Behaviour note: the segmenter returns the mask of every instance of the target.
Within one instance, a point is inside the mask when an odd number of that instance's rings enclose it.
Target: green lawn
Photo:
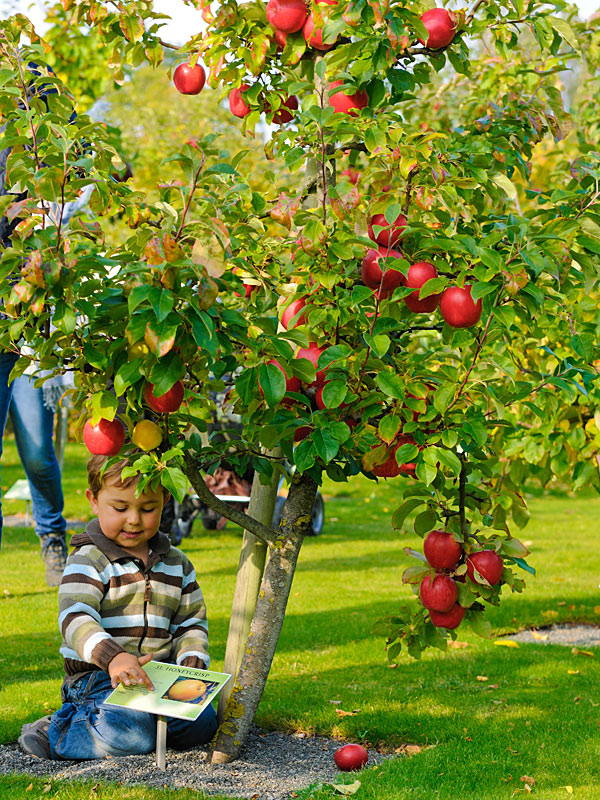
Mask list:
[[[425,654],[420,663],[403,656],[395,669],[387,665],[382,641],[369,634],[375,620],[394,611],[396,603],[410,594],[400,581],[407,560],[402,548],[420,541],[412,533],[394,533],[388,521],[399,495],[394,480],[376,485],[360,478],[352,487],[326,484],[326,527],[323,536],[305,541],[277,654],[257,719],[262,727],[325,734],[395,750],[408,743],[423,748],[409,757],[395,758],[363,773],[357,799],[438,798],[442,800],[492,800],[529,795],[522,777],[534,778],[533,796],[547,800],[573,797],[600,800],[597,770],[600,754],[600,684],[596,657],[573,653],[569,647],[529,645],[508,649],[460,632],[466,647]],[[31,529],[4,529],[0,576],[0,742],[14,742],[22,724],[58,707],[61,676],[56,619],[56,589],[46,588],[36,539]],[[521,537],[529,543],[538,577],[529,579],[525,594],[505,597],[501,607],[489,613],[497,637],[509,631],[561,621],[600,622],[600,555],[595,536],[600,498],[573,499],[548,495],[531,499],[532,521]],[[236,529],[207,534],[197,520],[192,537],[184,541],[184,548],[195,564],[208,604],[214,669],[221,669],[240,540]],[[69,445],[65,481],[68,517],[87,517],[83,495],[85,455],[79,446]],[[32,797],[28,779],[0,777],[0,795],[3,800]],[[192,793],[154,792],[104,787],[102,797],[192,798]],[[10,485],[18,476],[10,446],[3,458],[2,486]],[[73,788],[59,796],[79,800],[89,797],[89,788]],[[324,788],[309,794],[316,800],[334,797],[333,790]],[[339,717],[336,709],[357,713]]]

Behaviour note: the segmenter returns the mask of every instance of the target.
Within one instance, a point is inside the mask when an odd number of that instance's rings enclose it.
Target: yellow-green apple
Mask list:
[[[429,575],[425,576],[420,584],[419,595],[422,603],[424,607],[431,611],[448,612],[453,607],[457,600],[458,596],[458,588],[454,580],[447,575],[441,573],[437,573],[432,580]]]
[[[92,425],[88,419],[83,429],[83,440],[90,453],[97,455],[114,456],[121,450],[125,440],[125,429],[122,423],[117,419],[109,420],[101,418],[97,424]]]
[[[482,302],[480,298],[477,302],[473,301],[471,294],[471,286],[467,285],[463,287],[452,286],[446,289],[442,294],[439,305],[441,314],[443,318],[450,326],[458,328],[464,328],[473,326],[480,320],[482,313]]]
[[[401,212],[392,224],[388,223],[384,214],[376,214],[371,217],[368,224],[368,232],[369,238],[384,247],[392,247],[403,237],[407,222],[406,218]],[[374,227],[378,227],[378,232],[375,233]]]
[[[425,11],[420,18],[428,33],[427,41],[419,38],[420,43],[425,45],[431,49],[436,50],[445,47],[451,43],[456,33],[456,22],[453,14],[444,8],[435,8]]]
[[[463,547],[453,537],[450,533],[440,530],[434,530],[429,533],[425,539],[424,544],[424,553],[429,565],[438,570],[445,569],[454,569],[457,565],[463,553]]]
[[[385,269],[387,258],[402,258],[401,254],[397,251],[379,247],[377,250],[373,249],[368,250],[363,260],[361,272],[363,282],[371,289],[379,290],[379,294],[380,298],[384,299],[390,296],[397,287],[403,285],[404,279],[402,273],[397,270],[389,268]],[[383,259],[384,272],[382,269],[380,263]]]
[[[456,603],[448,612],[439,612],[432,610],[429,611],[432,623],[437,627],[442,627],[451,630],[455,629],[459,626],[463,619],[465,614],[465,609]]]
[[[154,395],[154,384],[150,383],[146,383],[143,390],[143,397],[149,407],[157,413],[169,413],[177,411],[181,405],[184,395],[184,384],[178,379],[166,393],[158,396]]]
[[[185,63],[179,65],[175,70],[173,77],[174,85],[180,93],[188,95],[196,95],[200,93],[204,86],[206,77],[203,67],[197,63],[193,66]]]
[[[426,313],[435,311],[441,298],[441,294],[435,294],[419,300],[419,290],[428,280],[439,277],[437,271],[431,263],[423,261],[411,265],[405,278],[404,285],[417,290],[404,298],[407,307],[414,313]]]
[[[304,0],[269,0],[266,10],[267,19],[274,28],[286,34],[293,33],[300,30],[303,26],[308,15],[308,11]]]
[[[502,576],[504,565],[501,556],[494,551],[490,550],[484,550],[473,553],[467,557],[467,574],[471,580],[477,583],[474,570],[477,570],[480,574],[489,584],[493,586],[499,583]]]

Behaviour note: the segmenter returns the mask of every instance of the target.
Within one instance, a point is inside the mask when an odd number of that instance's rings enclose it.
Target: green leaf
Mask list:
[[[490,177],[494,184],[504,191],[507,196],[512,200],[517,199],[517,189],[508,177],[502,173],[496,173]]]
[[[335,381],[329,381],[323,386],[322,398],[326,408],[330,408],[333,409],[339,407],[345,399],[347,391],[347,385],[346,381],[333,380]]]
[[[312,439],[315,448],[320,458],[327,464],[337,455],[340,445],[339,441],[332,436],[327,429],[320,430],[320,429],[314,432]]]
[[[394,414],[388,414],[381,419],[378,428],[378,434],[380,439],[390,445],[395,438],[399,430],[402,423],[402,418]]]
[[[183,363],[178,353],[174,351],[170,351],[166,356],[158,360],[153,366],[150,372],[149,377],[150,382],[154,384],[154,392],[156,396],[160,396],[170,390],[177,380],[181,378],[185,372]]]
[[[453,384],[447,383],[441,385],[436,391],[433,400],[434,407],[442,416],[446,411],[455,393],[455,388]]]
[[[514,563],[522,569],[535,576],[537,571],[531,566],[522,558],[514,558]]]
[[[311,437],[300,442],[294,451],[294,462],[299,472],[301,473],[312,467],[315,463],[317,456],[316,450]]]
[[[137,358],[123,364],[115,375],[114,382],[114,389],[117,397],[122,396],[126,390],[138,380],[141,376],[140,368],[143,360]]]
[[[53,322],[56,327],[64,333],[68,335],[73,333],[75,330],[77,322],[75,312],[73,308],[66,304],[64,300],[58,300],[55,307],[55,312],[53,316]]]
[[[92,415],[90,421],[92,425],[96,425],[101,418],[111,421],[115,418],[118,407],[117,397],[112,393],[105,391],[101,391],[92,395],[91,402]]]
[[[468,621],[472,630],[479,636],[483,638],[491,638],[492,634],[492,630],[491,623],[486,619],[481,611],[473,611],[468,616]]]
[[[411,497],[403,502],[395,511],[392,517],[392,526],[397,530],[401,529],[405,520],[410,513],[425,503],[425,499],[422,497]]]
[[[286,382],[284,374],[275,364],[260,364],[258,371],[258,383],[267,404],[270,407],[277,405],[284,397],[286,389]]]
[[[186,495],[188,487],[188,481],[182,470],[176,467],[168,467],[167,469],[163,469],[160,474],[161,483],[174,498],[177,502],[181,503],[184,499]]]
[[[422,536],[435,528],[437,524],[438,518],[436,512],[430,507],[415,517],[414,526],[415,533]]]
[[[377,374],[376,380],[377,385],[382,392],[388,396],[398,399],[404,399],[405,393],[405,385],[403,379],[394,373],[385,371],[382,371]]]
[[[580,52],[580,46],[576,35],[571,27],[564,19],[548,15],[545,19],[549,22],[553,29],[557,31],[561,37],[571,45],[576,52]]]

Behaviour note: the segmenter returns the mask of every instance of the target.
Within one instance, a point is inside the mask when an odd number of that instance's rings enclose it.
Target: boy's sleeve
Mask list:
[[[201,590],[197,582],[194,568],[189,560],[185,558],[181,601],[179,607],[170,624],[170,631],[173,641],[172,657],[178,665],[201,667],[200,661],[204,663],[204,668],[209,668],[210,658],[208,652],[208,627],[206,615],[206,608]],[[197,659],[196,663],[192,663],[191,658]]]
[[[66,658],[92,663],[106,671],[111,660],[120,653],[126,652],[110,635],[101,624],[100,606],[104,593],[104,585],[100,560],[93,557],[92,548],[85,548],[72,554],[67,561],[58,595],[59,601],[59,627],[63,636],[63,645],[60,653]]]

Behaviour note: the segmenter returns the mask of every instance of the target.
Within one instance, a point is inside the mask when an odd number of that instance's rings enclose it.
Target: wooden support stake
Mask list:
[[[160,715],[157,716],[156,737],[156,766],[162,771],[166,771],[166,747],[167,725],[167,717]]]

